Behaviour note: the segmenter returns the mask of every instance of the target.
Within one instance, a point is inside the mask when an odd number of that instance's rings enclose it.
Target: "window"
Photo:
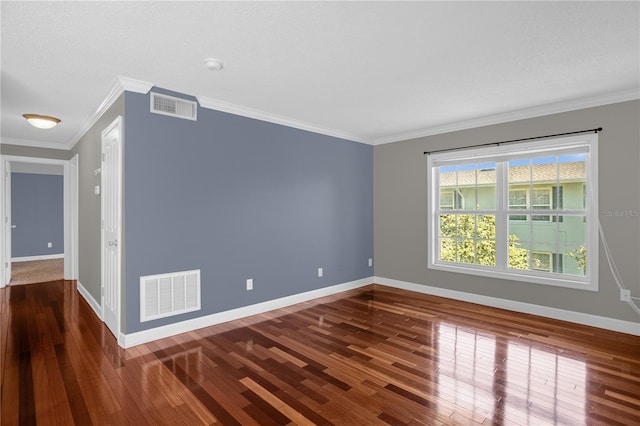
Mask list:
[[[463,197],[459,190],[452,190],[440,189],[440,208],[444,210],[447,209],[451,210],[463,208],[464,202]]]
[[[598,250],[597,217],[597,134],[525,143],[439,153],[428,156],[429,177],[429,268],[544,284],[592,290],[597,290]]]
[[[516,210],[539,209],[551,209],[553,197],[551,187],[534,188],[530,191],[528,187],[517,187],[509,189],[509,210]],[[530,219],[541,221],[548,221],[552,219],[549,215],[535,215]],[[511,215],[509,220],[527,220],[527,215]]]
[[[552,260],[552,252],[542,252],[532,251],[531,256],[531,269],[533,270],[549,272],[553,271]]]

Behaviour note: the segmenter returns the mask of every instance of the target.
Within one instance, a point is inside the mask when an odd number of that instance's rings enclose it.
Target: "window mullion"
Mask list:
[[[499,161],[496,165],[496,252],[496,269],[506,271],[508,266],[508,219],[507,215],[508,201],[508,163]]]

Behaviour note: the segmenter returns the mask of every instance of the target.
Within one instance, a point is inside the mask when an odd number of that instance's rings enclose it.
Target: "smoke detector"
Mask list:
[[[219,59],[213,58],[208,58],[204,60],[206,66],[209,70],[214,71],[221,70],[223,67],[223,63]]]

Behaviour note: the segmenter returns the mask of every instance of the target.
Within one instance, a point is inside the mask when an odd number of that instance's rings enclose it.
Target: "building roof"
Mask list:
[[[586,163],[582,161],[579,162],[570,162],[545,164],[514,166],[509,168],[509,183],[515,183],[519,182],[526,183],[532,181],[535,183],[546,183],[576,181],[586,181]],[[490,185],[496,182],[495,169],[485,170],[477,170],[467,170],[448,172],[444,172],[440,174],[440,187],[451,187],[456,186],[456,172],[457,174],[457,186],[461,187],[466,186],[474,186],[476,183],[476,171],[477,171],[477,185]]]

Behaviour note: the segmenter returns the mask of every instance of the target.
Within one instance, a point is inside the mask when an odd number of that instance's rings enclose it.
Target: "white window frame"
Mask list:
[[[598,134],[587,134],[506,145],[458,150],[431,154],[427,157],[428,177],[428,269],[439,270],[516,281],[594,291],[598,291],[599,286],[598,273],[598,171]],[[511,158],[522,158],[522,156],[539,157],[547,155],[561,155],[578,152],[587,153],[587,201],[585,210],[551,209],[547,211],[550,216],[559,215],[586,214],[586,236],[585,245],[589,257],[584,277],[560,273],[529,270],[516,270],[508,267],[508,215],[509,193],[507,161]],[[496,175],[496,202],[497,210],[472,210],[446,211],[452,214],[496,214],[496,267],[440,261],[439,231],[437,227],[438,220],[439,186],[439,166],[448,165],[491,162],[497,162]],[[539,211],[522,210],[522,214],[539,214]]]

